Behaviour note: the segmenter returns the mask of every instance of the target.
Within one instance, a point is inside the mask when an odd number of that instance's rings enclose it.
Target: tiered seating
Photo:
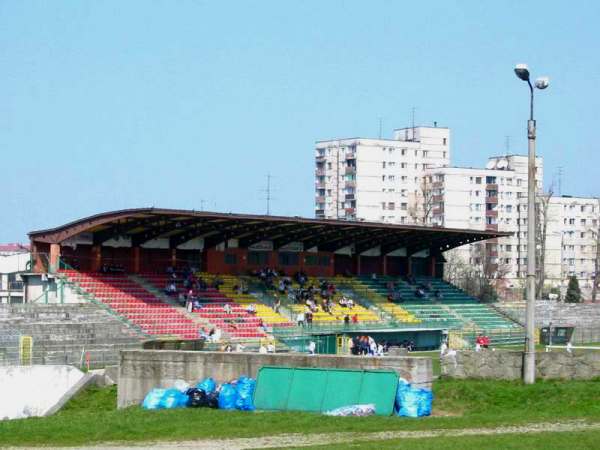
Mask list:
[[[107,305],[114,311],[121,315],[150,335],[171,335],[183,339],[196,339],[198,335],[198,326],[184,314],[172,306],[163,302],[157,297],[123,274],[105,274],[80,272],[73,270],[66,270],[61,272],[71,281],[79,285],[81,289],[91,294],[98,300]]]
[[[345,314],[352,316],[356,314],[359,323],[370,322],[377,322],[381,319],[376,314],[357,303],[356,299],[354,299],[354,308],[341,307],[338,302],[342,295],[338,290],[332,299],[333,305],[330,313],[323,312],[319,304],[319,310],[313,314],[313,322],[321,322],[325,323],[330,322],[343,322]],[[302,304],[295,304],[289,306],[293,313],[297,314],[301,312],[305,312],[306,307]],[[306,286],[312,285],[318,288],[320,284],[319,279],[314,277],[310,277],[307,281]],[[295,282],[292,286],[294,288],[300,288]]]
[[[236,292],[235,287],[243,285],[243,280],[233,275],[219,275],[219,279],[224,281],[220,288],[221,293],[236,303],[245,307],[250,304],[254,304],[256,309],[256,317],[262,319],[265,324],[274,327],[288,327],[294,325],[287,318],[276,312],[269,306],[259,302],[257,298],[250,294],[244,294]],[[204,278],[211,279],[215,275],[201,274]]]
[[[293,324],[266,305],[259,303],[256,298],[248,294],[237,294],[234,287],[242,282],[236,277],[229,275],[216,275],[204,273],[196,274],[200,277],[210,286],[217,276],[223,283],[218,289],[214,288],[194,292],[203,306],[194,313],[207,320],[214,326],[223,330],[233,338],[246,339],[254,339],[263,338],[267,335],[260,325],[272,326],[292,326]],[[183,280],[179,278],[175,279],[167,274],[144,274],[143,277],[158,289],[164,289],[167,283],[175,282],[179,293],[184,293]],[[256,314],[251,314],[246,311],[246,306],[251,303],[256,306]],[[231,309],[231,313],[227,313],[223,307],[227,303]]]
[[[391,315],[397,320],[404,323],[410,323],[417,324],[423,322],[413,314],[406,309],[399,306],[395,304],[389,303],[381,303],[379,306],[385,311]]]
[[[265,338],[267,335],[263,330],[259,329],[261,319],[247,312],[243,307],[232,302],[226,302],[220,304],[212,303],[205,303],[200,310],[196,310],[194,313],[206,319],[216,326],[229,334],[232,338],[249,339],[256,339]],[[225,303],[229,304],[231,308],[231,313],[227,313],[224,308]]]

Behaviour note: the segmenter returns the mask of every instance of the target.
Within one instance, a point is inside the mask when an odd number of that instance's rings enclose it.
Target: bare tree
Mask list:
[[[409,207],[408,212],[415,223],[421,223],[425,225],[429,224],[433,210],[434,204],[434,191],[432,187],[432,179],[431,175],[424,175],[421,179],[418,189],[415,191],[414,196]]]
[[[553,194],[553,187],[551,186],[547,192],[537,196],[536,207],[536,253],[536,292],[539,296],[542,294],[546,277],[545,263],[546,257],[547,231],[549,219],[550,201]]]

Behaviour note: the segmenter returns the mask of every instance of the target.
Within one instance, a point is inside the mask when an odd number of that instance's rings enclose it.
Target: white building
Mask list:
[[[426,127],[394,130],[394,139],[377,139],[355,138],[324,141],[317,142],[315,151],[316,163],[316,201],[315,214],[319,218],[377,221],[399,223],[413,223],[418,212],[409,208],[420,194],[423,173],[427,168],[448,166],[450,159],[450,132],[448,128]]]
[[[16,244],[10,244],[6,245],[0,245],[0,304],[5,303],[23,303],[23,285],[20,274],[26,271],[30,260],[30,254],[27,247]]]
[[[522,287],[526,275],[527,253],[527,195],[528,157],[523,155],[507,155],[490,157],[484,168],[450,167],[450,129],[438,127],[417,127],[395,130],[392,140],[357,138],[322,141],[316,142],[316,217],[323,218],[386,222],[510,232],[511,236],[455,249],[449,257],[456,256],[466,264],[487,271],[491,269],[506,282],[507,287]],[[548,287],[565,287],[567,275],[577,275],[584,294],[589,293],[595,272],[596,242],[600,210],[599,200],[570,197],[548,197],[543,191],[543,160],[539,156],[536,160],[536,191],[539,203],[548,198],[545,269]]]

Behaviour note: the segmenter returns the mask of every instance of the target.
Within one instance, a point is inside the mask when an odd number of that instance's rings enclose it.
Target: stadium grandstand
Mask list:
[[[101,213],[54,228],[29,233],[33,273],[24,278],[31,284],[24,293],[28,299],[38,298],[33,287],[45,284],[44,293],[61,291],[60,302],[91,302],[119,320],[134,335],[148,339],[170,338],[193,340],[209,335],[209,340],[258,346],[263,342],[275,343],[280,349],[303,349],[308,339],[316,341],[319,352],[335,353],[345,351],[351,338],[365,333],[393,344],[410,340],[417,349],[435,349],[445,334],[455,333],[468,343],[479,333],[487,334],[496,343],[523,342],[523,327],[500,312],[443,280],[444,251],[473,242],[497,238],[505,234],[499,232],[271,216],[144,208]]]

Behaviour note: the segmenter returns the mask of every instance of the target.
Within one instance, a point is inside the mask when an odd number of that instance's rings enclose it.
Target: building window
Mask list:
[[[269,252],[253,251],[249,251],[248,254],[248,264],[252,265],[256,265],[265,266],[269,264]]]
[[[237,263],[237,255],[234,253],[225,253],[224,258],[224,260],[225,264],[230,265],[236,265]]]
[[[447,144],[447,138],[443,138],[443,145],[446,146]]]
[[[482,177],[476,177],[475,179],[475,183],[477,184],[481,184],[482,182]]]
[[[278,260],[280,265],[283,266],[297,266],[299,263],[299,257],[298,253],[286,252],[280,252],[278,255]]]

